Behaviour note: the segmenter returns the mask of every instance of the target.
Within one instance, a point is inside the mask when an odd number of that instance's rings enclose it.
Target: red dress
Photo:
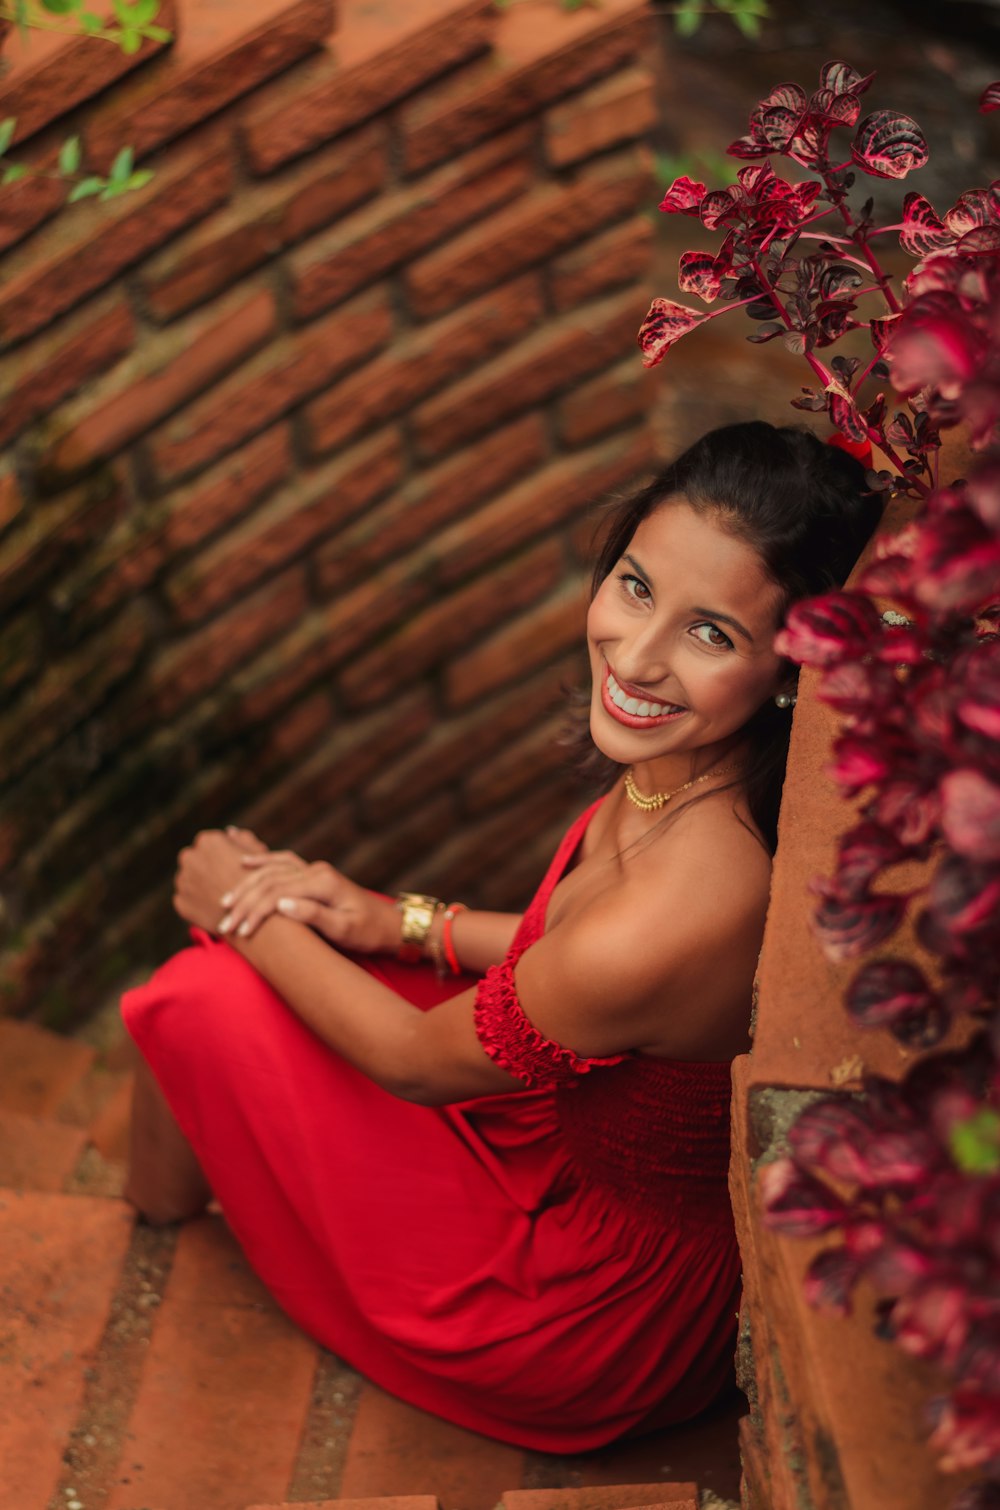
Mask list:
[[[739,1261],[727,1191],[730,1064],[676,1061],[633,1054],[591,1061],[541,1037],[522,1013],[513,986],[513,964],[544,931],[547,904],[598,803],[567,832],[501,966],[490,969],[480,984],[475,1021],[485,1051],[530,1088],[440,1108],[397,1100],[325,1046],[239,954],[204,933],[122,1001],[126,1023],[166,1094],[250,1262],[281,1306],[313,1337],[398,1397],[464,1426],[521,1446],[562,1453],[592,1449],[616,1437],[688,1418],[708,1404],[730,1378],[739,1292]],[[442,985],[425,969],[368,959],[365,967],[426,1010],[463,985]]]

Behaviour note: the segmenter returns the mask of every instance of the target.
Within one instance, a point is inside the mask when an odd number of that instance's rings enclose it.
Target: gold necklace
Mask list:
[[[637,808],[645,812],[656,811],[660,809],[675,796],[713,777],[732,772],[741,769],[737,764],[711,770],[699,777],[692,779],[670,792],[661,792],[646,796],[639,791],[634,781],[633,768],[629,767],[625,774],[624,787],[627,799]]]

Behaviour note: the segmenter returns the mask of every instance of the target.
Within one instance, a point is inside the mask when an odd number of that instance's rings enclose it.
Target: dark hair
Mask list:
[[[722,525],[757,550],[770,577],[783,592],[782,612],[795,601],[843,584],[879,520],[882,497],[867,490],[863,464],[837,447],[825,444],[804,427],[776,427],[762,421],[720,427],[707,433],[662,470],[645,487],[616,505],[593,574],[594,593],[620,560],[640,523],[671,498],[683,498],[695,511],[716,513]],[[791,719],[769,699],[746,724],[752,751],[744,782],[752,818],[774,851]],[[591,774],[599,775],[603,788],[610,786],[621,768],[596,751],[598,758],[588,761]]]

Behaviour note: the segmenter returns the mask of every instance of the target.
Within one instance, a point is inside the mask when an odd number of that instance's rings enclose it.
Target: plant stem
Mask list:
[[[776,309],[781,320],[790,331],[794,329],[791,319],[775,290],[768,281],[758,259],[754,259],[751,265],[766,290],[766,296],[770,298]],[[826,388],[833,379],[833,375],[812,353],[805,351],[804,356],[814,372]],[[753,302],[749,300],[742,302]]]
[[[858,242],[857,237],[852,237],[879,283],[879,287],[891,312],[900,314],[901,306],[889,284],[891,275],[885,273],[865,239]],[[852,215],[845,202],[841,200],[837,207],[844,221],[845,225],[849,230],[856,229],[856,224]],[[836,170],[826,170],[831,172]]]

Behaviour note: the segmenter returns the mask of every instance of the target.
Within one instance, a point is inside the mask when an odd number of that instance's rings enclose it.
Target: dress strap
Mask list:
[[[479,984],[474,1011],[475,1029],[483,1049],[492,1060],[531,1090],[551,1090],[575,1084],[593,1068],[617,1065],[631,1056],[623,1053],[605,1057],[585,1057],[539,1033],[525,1015],[518,998],[513,974],[514,961],[508,958],[500,966],[491,966]]]

